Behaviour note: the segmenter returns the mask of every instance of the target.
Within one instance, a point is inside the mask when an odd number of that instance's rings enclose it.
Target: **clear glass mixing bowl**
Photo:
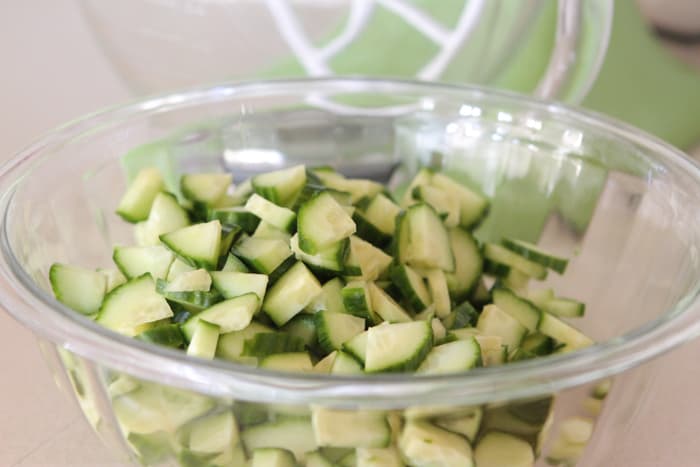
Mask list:
[[[580,457],[582,465],[613,465],[616,450],[636,412],[646,405],[647,365],[637,366],[697,335],[700,325],[697,297],[700,280],[700,168],[679,151],[639,131],[609,119],[556,104],[485,89],[397,81],[330,79],[226,84],[147,99],[98,113],[62,127],[22,152],[0,169],[0,300],[6,310],[36,333],[59,383],[75,397],[98,434],[121,458],[153,465],[243,465],[242,455],[254,445],[283,443],[301,455],[315,446],[308,419],[312,405],[346,411],[380,411],[398,432],[402,420],[478,413],[483,417],[477,437],[489,429],[510,432],[527,442],[538,455],[535,465],[574,465]],[[48,266],[56,261],[99,267],[111,266],[111,244],[132,242],[130,228],[113,213],[129,174],[144,165],[158,165],[172,181],[182,171],[229,169],[238,181],[256,172],[299,163],[332,165],[348,174],[369,176],[399,188],[421,165],[439,166],[492,197],[491,215],[476,233],[484,240],[510,235],[528,239],[572,258],[566,275],[550,275],[548,282],[560,293],[587,302],[587,315],[576,324],[600,343],[579,352],[439,377],[398,375],[361,378],[271,372],[218,360],[205,361],[111,333],[53,300],[47,278]],[[215,413],[234,413],[242,441],[232,433],[230,449],[216,456],[188,450],[192,426]],[[250,431],[261,423],[297,423],[300,436],[294,440],[272,437],[251,441]],[[592,434],[570,428],[583,418],[595,425]],[[339,459],[349,453],[338,449],[326,453]]]

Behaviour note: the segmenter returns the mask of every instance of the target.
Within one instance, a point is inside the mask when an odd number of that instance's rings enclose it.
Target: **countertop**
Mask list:
[[[50,128],[85,113],[127,99],[129,94],[91,38],[73,0],[25,0],[0,2],[0,124],[0,160],[5,160]],[[119,466],[101,445],[76,407],[56,389],[32,334],[4,313],[0,311],[0,395],[0,466]],[[654,361],[657,371],[650,406],[642,408],[636,424],[619,446],[619,455],[615,466],[660,466],[689,467],[698,465],[700,449],[696,434],[700,431],[700,418],[695,401],[700,393],[699,340]]]

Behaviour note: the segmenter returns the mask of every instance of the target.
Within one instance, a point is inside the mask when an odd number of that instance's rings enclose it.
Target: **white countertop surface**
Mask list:
[[[127,99],[128,92],[94,43],[73,0],[23,0],[0,3],[0,160],[4,160],[51,128],[82,114]],[[0,466],[117,466],[92,432],[75,405],[58,392],[44,363],[32,334],[0,310],[0,396]],[[621,444],[616,466],[663,466],[688,467],[700,465],[700,445],[697,434],[700,430],[700,414],[696,401],[700,392],[699,340],[651,363],[657,367],[654,391],[649,407],[643,408],[636,424]]]

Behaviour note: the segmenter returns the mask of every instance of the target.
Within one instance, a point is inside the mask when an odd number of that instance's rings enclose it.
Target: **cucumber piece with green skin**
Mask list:
[[[362,364],[348,353],[341,351],[337,351],[336,357],[333,362],[330,372],[331,374],[348,375],[360,375],[364,373]]]
[[[545,335],[538,332],[534,332],[527,335],[521,344],[521,349],[535,356],[543,356],[551,354],[555,348],[555,343],[553,339]]]
[[[580,317],[584,316],[585,312],[585,304],[576,300],[565,298],[555,298],[543,302],[541,306],[542,310],[555,316],[571,318]]]
[[[226,261],[220,271],[227,272],[249,272],[248,267],[237,257],[230,251],[226,258]]]
[[[154,198],[147,220],[139,223],[135,227],[134,231],[137,244],[141,246],[147,246],[158,245],[160,235],[174,231],[189,225],[190,221],[187,211],[180,205],[175,196],[170,193],[160,192]]]
[[[397,286],[409,307],[415,312],[421,312],[427,308],[431,303],[430,295],[422,277],[410,267],[406,265],[399,264],[393,266],[390,271],[390,276],[393,283]]]
[[[404,463],[401,459],[399,452],[393,447],[389,447],[385,448],[357,448],[356,452],[357,458],[357,467],[404,467]]]
[[[459,225],[460,215],[460,206],[459,201],[455,195],[440,188],[428,185],[419,185],[412,189],[412,196],[415,200],[426,203],[433,207],[440,217],[444,217],[444,224],[448,227],[455,227]]]
[[[413,189],[421,185],[429,185],[435,172],[431,169],[423,167],[417,173],[406,188],[402,196],[400,203],[401,207],[405,208],[416,203],[413,199]]]
[[[164,181],[159,170],[154,168],[143,168],[136,176],[129,186],[121,199],[117,208],[116,213],[128,222],[134,223],[147,220],[154,200],[158,194],[165,189]]]
[[[221,223],[217,220],[196,224],[165,234],[160,237],[162,243],[169,249],[185,262],[193,266],[213,270],[217,268],[221,247],[221,238],[222,230]]]
[[[347,411],[317,407],[312,409],[312,423],[316,444],[320,446],[354,448],[362,447],[369,448],[380,448],[388,446],[391,441],[391,430],[387,418],[386,413],[382,411],[354,410]]]
[[[484,335],[490,335],[502,337],[502,344],[510,349],[512,349],[520,345],[527,332],[527,328],[516,319],[495,305],[487,305],[483,310],[477,323],[477,328],[480,333]]]
[[[504,311],[514,318],[530,332],[536,331],[542,318],[542,311],[529,301],[520,297],[510,290],[502,287],[495,287],[491,292],[494,304],[500,309]]]
[[[312,351],[317,350],[317,342],[316,321],[314,315],[303,313],[299,313],[282,327],[281,331],[293,336],[299,337],[304,343],[306,347]]]
[[[275,448],[259,448],[254,450],[253,449],[250,467],[296,467],[297,465],[294,455],[291,451],[285,449]]]
[[[178,324],[163,324],[150,329],[148,329],[135,336],[138,339],[147,342],[168,347],[179,348],[186,342]]]
[[[525,290],[521,292],[521,296],[522,296],[537,306],[541,309],[543,304],[548,301],[555,299],[556,297],[553,289],[548,288],[546,289],[531,289]]]
[[[233,414],[230,410],[220,412],[193,421],[189,427],[189,449],[198,453],[210,453],[215,454],[222,453],[234,446],[239,442],[239,432],[237,424]]]
[[[458,182],[443,174],[435,173],[430,180],[430,184],[452,194],[457,198],[460,210],[459,221],[460,225],[468,229],[473,229],[484,218],[488,211],[489,203],[487,199]]]
[[[374,311],[383,321],[391,323],[405,322],[409,322],[413,320],[411,316],[383,290],[377,286],[374,282],[369,282],[367,285],[367,289],[369,293],[371,303],[371,307]]]
[[[442,321],[445,327],[449,330],[475,326],[478,320],[479,312],[473,307],[469,301],[465,301],[453,309]]]
[[[259,448],[268,448],[266,447],[286,449],[292,452],[297,460],[301,460],[306,452],[314,451],[318,448],[313,431],[311,420],[305,417],[291,417],[287,418],[280,418],[276,420],[256,425],[241,432],[241,437],[246,448],[250,453]]]
[[[446,374],[466,371],[473,368],[481,365],[481,350],[475,339],[471,338],[439,345],[432,348],[421,365],[416,371],[419,374]]]
[[[366,281],[373,281],[383,276],[393,261],[392,257],[370,243],[354,235],[350,237],[350,248],[353,256],[359,265],[361,273],[361,278]]]
[[[140,327],[145,324],[154,322],[173,317],[173,312],[164,298],[156,292],[154,281],[148,273],[132,279],[118,287],[105,296],[97,316],[96,322],[112,330],[132,337],[140,332]]]
[[[243,232],[239,226],[222,226],[222,231],[219,252],[216,269],[223,267],[226,262],[232,246],[237,239]]]
[[[156,291],[169,301],[168,302],[180,305],[190,312],[198,312],[213,306],[222,301],[222,297],[216,290],[210,291],[192,291],[170,292],[166,291],[168,283],[159,278],[156,282]]]
[[[190,271],[185,271],[179,274],[167,282],[163,291],[166,292],[187,292],[200,291],[204,292],[210,290],[212,283],[211,275],[204,269],[197,269]]]
[[[348,353],[364,365],[366,358],[366,354],[368,331],[364,331],[356,335],[350,339],[343,343],[342,347],[344,351]]]
[[[211,271],[210,275],[213,288],[215,289],[226,299],[234,298],[249,293],[253,293],[257,296],[261,304],[264,299],[268,283],[268,276],[261,274],[241,272],[221,271]]]
[[[478,442],[474,450],[474,458],[479,467],[500,467],[504,466],[515,467],[531,467],[535,461],[535,456],[531,445],[525,441],[507,433],[493,431],[485,434]]]
[[[331,172],[318,171],[314,172],[324,185],[330,188],[350,194],[353,205],[363,198],[370,198],[381,192],[384,188],[381,184],[367,179],[348,179],[336,172]]]
[[[218,325],[208,322],[202,319],[198,319],[195,323],[191,338],[187,350],[187,354],[196,357],[206,359],[213,359],[215,356],[220,329]]]
[[[187,322],[182,325],[183,332],[188,339],[192,339],[193,332],[196,328],[198,321],[204,320],[220,327],[220,333],[223,334],[244,329],[251,323],[252,318],[259,306],[259,299],[255,293],[248,293],[240,296],[222,301],[198,313],[190,318]]]
[[[462,301],[467,298],[470,292],[474,290],[479,282],[483,269],[483,259],[481,251],[474,237],[468,232],[460,228],[453,228],[448,231],[451,247],[455,260],[455,270],[452,272],[445,273],[448,287],[451,297],[458,301]]]
[[[390,237],[394,235],[396,219],[402,209],[383,193],[379,193],[371,198],[364,210],[363,214],[366,219],[382,233]]]
[[[476,406],[473,410],[465,414],[446,415],[436,418],[434,422],[438,426],[449,431],[466,437],[471,443],[475,442],[481,423],[483,414],[483,410]]]
[[[318,451],[306,454],[305,467],[334,467],[334,464],[325,457]]]
[[[329,353],[333,351],[342,349],[343,344],[351,339],[365,330],[365,319],[345,313],[332,312],[324,310],[319,312],[315,316],[318,342],[320,347],[324,352]]]
[[[392,234],[387,234],[378,229],[378,227],[370,221],[362,211],[357,210],[353,213],[352,218],[356,226],[356,235],[366,241],[378,247],[382,248],[388,245],[392,239]]]
[[[322,310],[325,310],[342,313],[346,312],[343,302],[342,293],[342,289],[344,285],[341,279],[336,277],[323,284],[320,294],[306,306],[305,311],[311,313],[315,313]]]
[[[217,345],[216,356],[229,361],[237,362],[251,358],[243,356],[245,341],[252,338],[257,334],[264,333],[270,333],[275,332],[271,328],[256,322],[251,322],[247,327],[241,330],[227,333],[222,333],[219,338]]]
[[[321,293],[321,286],[318,281],[302,262],[298,262],[284,273],[268,291],[262,307],[263,311],[270,317],[277,326],[282,326],[303,309],[315,298]]]
[[[543,266],[527,259],[511,251],[500,245],[492,243],[485,243],[483,252],[484,257],[494,263],[500,264],[517,269],[531,277],[538,280],[544,280],[547,276],[547,269]],[[507,269],[503,275],[508,273]]]
[[[180,181],[180,186],[182,194],[191,201],[209,206],[213,205],[224,196],[232,182],[232,178],[231,174],[225,173],[193,173],[182,175]]]
[[[509,265],[486,259],[484,261],[483,270],[484,274],[488,274],[497,278],[505,278],[510,272],[512,268]]]
[[[531,277],[515,268],[511,268],[507,274],[503,278],[503,285],[510,289],[514,291],[518,291],[526,290],[529,284],[530,278]]]
[[[272,202],[255,193],[247,201],[245,205],[245,209],[259,217],[262,221],[267,223],[276,228],[286,232],[292,233],[296,226],[296,213],[290,209],[279,206]]]
[[[564,273],[568,264],[568,259],[558,256],[546,251],[531,243],[520,240],[507,238],[503,238],[501,242],[504,247],[521,256],[533,262],[562,274]]]
[[[314,254],[305,253],[299,246],[299,238],[297,233],[290,240],[290,246],[292,251],[297,259],[303,262],[313,269],[324,275],[334,276],[343,271],[346,259],[350,250],[350,240],[346,238],[336,243],[326,247]]]
[[[128,279],[117,269],[108,269],[98,268],[96,271],[104,275],[106,282],[106,293],[109,292],[118,286],[124,284]]]
[[[409,420],[402,431],[399,441],[399,447],[403,457],[409,465],[432,466],[451,466],[474,467],[474,462],[472,456],[472,450],[467,440],[460,436],[437,427],[425,421]]]
[[[262,359],[268,356],[281,353],[300,352],[304,351],[305,345],[301,338],[287,334],[278,332],[258,332],[244,342],[243,351],[243,356],[253,357]]]
[[[296,198],[301,191],[306,182],[306,169],[302,164],[289,168],[261,174],[252,177],[251,181],[253,189],[257,194],[280,206],[289,207],[293,205]]]
[[[188,264],[176,257],[170,266],[166,278],[168,282],[172,281],[178,276],[183,273],[188,272],[194,271],[198,268],[192,266]]]
[[[538,327],[539,332],[546,335],[563,344],[565,344],[564,351],[569,351],[581,349],[590,346],[594,344],[593,340],[574,327],[564,322],[558,318],[548,313],[544,313]]]
[[[133,246],[125,247],[115,247],[113,253],[113,260],[115,264],[128,280],[142,275],[148,273],[155,279],[163,278],[167,277],[169,269],[175,258],[172,252],[161,245],[156,246],[142,247]]]
[[[398,216],[396,231],[397,257],[399,262],[415,267],[428,269],[439,268],[446,272],[453,272],[455,268],[455,261],[449,240],[448,231],[433,208],[425,203],[419,203],[408,207],[404,214]]]
[[[333,351],[317,362],[313,369],[314,373],[326,374],[330,374],[336,357],[337,357],[338,351]]]
[[[279,353],[270,355],[261,359],[259,365],[260,368],[279,371],[304,372],[311,372],[313,369],[313,365],[310,357],[307,352],[289,352],[287,353]]]
[[[289,243],[291,236],[287,231],[281,230],[268,223],[262,220],[251,237],[256,238],[279,239]]]
[[[341,292],[343,300],[343,304],[346,311],[348,313],[366,320],[370,323],[378,323],[379,320],[373,309],[367,283],[363,281],[353,281],[344,286]]]
[[[208,211],[207,218],[208,221],[219,220],[223,226],[238,226],[246,233],[251,234],[255,231],[261,221],[256,215],[241,206],[236,207],[220,208],[213,208]]]
[[[49,280],[56,299],[68,307],[84,315],[91,315],[98,312],[105,296],[107,288],[107,279],[104,273],[75,266],[55,263],[51,267],[49,273]]]
[[[451,312],[451,303],[448,286],[445,274],[441,269],[431,269],[426,272],[425,276],[433,304],[434,304],[436,316],[439,318],[444,318]]]
[[[434,345],[437,345],[447,343],[452,340],[447,338],[447,331],[440,319],[436,318],[431,318],[430,322],[433,334],[433,341]]]
[[[327,192],[342,206],[348,206],[352,205],[352,198],[349,193],[330,188],[322,185],[319,179],[313,183],[309,178],[309,174],[307,171],[307,182],[302,189],[295,201],[293,210],[297,211],[302,204],[317,195],[323,192]]]
[[[287,242],[277,239],[263,239],[244,236],[231,248],[234,254],[242,260],[252,270],[259,273],[270,275],[289,258],[293,258],[292,252]]]
[[[365,363],[365,371],[369,373],[413,371],[418,368],[432,347],[433,338],[431,325],[427,322],[415,321],[417,322],[389,324],[371,327],[368,332]]]
[[[323,192],[304,203],[299,208],[297,220],[297,228],[299,236],[299,247],[306,253],[313,254],[350,236],[355,232],[356,227],[351,217],[335,199],[328,192]]]

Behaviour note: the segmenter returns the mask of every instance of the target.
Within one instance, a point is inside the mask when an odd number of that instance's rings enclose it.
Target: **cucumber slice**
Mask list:
[[[431,325],[426,322],[417,321],[417,322],[390,324],[370,328],[368,332],[365,365],[365,369],[367,373],[413,371],[418,368],[431,348],[433,339]]]
[[[437,173],[432,176],[430,184],[441,189],[457,198],[459,203],[460,211],[459,221],[460,225],[468,229],[473,228],[484,218],[488,211],[489,203],[487,199],[445,175]]]
[[[222,334],[245,329],[251,322],[253,316],[259,306],[260,301],[255,293],[248,293],[240,296],[222,301],[210,307],[191,317],[182,327],[186,337],[191,338],[192,332],[196,327],[199,320],[204,320],[212,324],[219,326]]]
[[[309,172],[307,172],[307,182],[302,189],[295,201],[294,210],[297,210],[305,202],[323,192],[327,192],[342,206],[348,206],[352,205],[352,199],[349,193],[330,188],[322,185],[320,180],[314,181],[312,182],[309,177]]]
[[[245,205],[245,209],[254,214],[264,222],[276,228],[286,232],[293,232],[296,221],[296,213],[289,209],[277,205],[255,193],[247,201]]]
[[[228,450],[239,442],[239,430],[232,412],[230,411],[224,411],[193,421],[189,428],[189,449],[198,453],[222,453]]]
[[[297,460],[301,460],[306,452],[314,451],[318,448],[310,419],[298,417],[300,418],[282,418],[269,422],[250,427],[242,432],[241,437],[246,448],[250,452],[260,448],[264,448],[268,447],[286,449],[293,453]]]
[[[470,302],[465,301],[453,309],[442,321],[446,328],[450,330],[458,329],[475,326],[478,320],[479,312],[472,306]]]
[[[333,351],[342,349],[343,344],[351,339],[365,330],[365,319],[344,313],[340,313],[324,310],[319,312],[315,315],[317,331],[317,337],[319,345],[324,352],[329,353]]]
[[[224,265],[221,269],[221,271],[226,272],[249,272],[248,267],[237,257],[230,251],[226,258]]]
[[[195,324],[191,339],[187,349],[187,354],[193,356],[206,359],[213,359],[215,355],[220,331],[220,326],[206,321],[202,319],[198,319]]]
[[[481,365],[481,350],[475,338],[453,341],[452,342],[436,346],[429,352],[421,365],[416,371],[420,374],[445,374],[465,371]]]
[[[228,333],[224,333],[220,335],[217,345],[216,357],[235,362],[247,359],[249,357],[243,357],[244,345],[246,340],[253,338],[256,334],[263,333],[273,333],[272,329],[256,322],[251,322],[247,327],[241,330]]]
[[[532,333],[538,329],[542,316],[542,311],[529,301],[518,296],[510,290],[501,287],[497,287],[492,290],[493,303],[499,308],[507,313],[514,318]]]
[[[317,362],[312,371],[316,373],[326,374],[330,374],[331,370],[332,370],[335,359],[338,353],[337,351],[330,352],[326,357]]]
[[[426,276],[428,287],[435,309],[436,316],[439,318],[444,318],[451,312],[451,304],[448,286],[445,274],[441,269],[431,269],[426,272]]]
[[[323,192],[301,205],[298,212],[298,220],[299,246],[305,253],[314,254],[346,238],[355,233],[356,227],[351,217],[335,199],[329,193]]]
[[[168,282],[164,289],[164,292],[181,292],[204,291],[209,291],[212,283],[212,279],[208,272],[204,269],[198,269],[196,270],[183,272]]]
[[[250,467],[296,467],[297,465],[294,455],[291,451],[285,449],[275,448],[259,448],[254,450],[253,451]]]
[[[231,174],[225,173],[197,173],[193,174],[186,174],[181,177],[180,181],[180,185],[182,193],[186,198],[196,203],[201,203],[208,206],[212,206],[224,196],[232,182],[232,178]]]
[[[181,259],[185,262],[193,266],[213,270],[217,268],[221,246],[221,236],[222,232],[221,223],[217,220],[205,223],[197,224],[190,226],[160,236],[162,243],[177,255]]]
[[[401,211],[400,207],[390,199],[382,193],[379,193],[371,199],[364,210],[364,217],[381,232],[388,236],[393,236],[396,224],[396,219]]]
[[[350,240],[346,238],[332,245],[325,247],[314,254],[310,254],[303,251],[299,246],[299,242],[298,233],[290,238],[290,246],[292,251],[297,259],[303,262],[316,271],[324,275],[336,275],[344,270],[344,265],[350,249]]]
[[[346,341],[343,345],[343,350],[347,352],[364,365],[366,354],[368,331],[364,331],[356,335],[350,339]]]
[[[166,460],[170,457],[174,455],[171,438],[171,434],[163,431],[159,431],[147,434],[131,433],[127,434],[127,441],[130,447],[136,452],[139,459],[144,465],[156,465]]]
[[[328,281],[322,286],[321,293],[313,300],[309,304],[305,309],[307,312],[314,313],[323,310],[327,310],[333,312],[345,313],[346,311],[343,303],[342,290],[344,286],[341,279],[337,277]]]
[[[49,280],[56,299],[68,307],[82,314],[90,315],[98,312],[105,296],[107,288],[107,279],[104,273],[75,266],[55,263],[51,267],[49,273]]]
[[[299,337],[304,343],[307,348],[314,350],[317,346],[317,337],[315,316],[307,313],[299,313],[282,327],[281,331],[293,336]]]
[[[96,272],[103,274],[106,280],[106,293],[112,290],[118,286],[124,284],[128,279],[117,269],[106,269],[98,268]]]
[[[289,207],[293,205],[296,198],[301,191],[306,182],[306,171],[304,165],[300,165],[289,168],[261,174],[255,176],[251,179],[252,187],[257,194],[280,206]]]
[[[161,279],[156,280],[156,291],[170,302],[181,305],[187,310],[191,312],[197,312],[210,307],[222,301],[221,295],[216,290],[212,291],[189,291],[171,292],[165,291],[169,284]]]
[[[576,300],[565,298],[553,298],[542,303],[541,308],[545,311],[555,316],[572,318],[585,316],[585,304]]]
[[[500,245],[489,243],[484,244],[484,257],[495,263],[502,264],[517,269],[522,272],[535,279],[542,280],[546,279],[547,275],[547,269],[543,266],[526,259]],[[510,270],[506,270],[504,276]]]
[[[421,185],[429,185],[432,179],[434,173],[433,169],[421,168],[404,191],[402,196],[400,205],[405,208],[415,204],[413,197],[413,189]]]
[[[370,323],[376,323],[379,321],[372,307],[372,303],[366,281],[351,281],[341,291],[344,307],[347,313],[366,319]]]
[[[212,285],[225,299],[233,298],[250,293],[254,293],[262,303],[265,297],[265,294],[268,283],[268,277],[263,274],[223,271],[212,271],[210,274]]]
[[[455,227],[459,225],[460,217],[460,205],[459,201],[455,195],[440,188],[428,185],[419,185],[412,189],[412,195],[415,200],[428,204],[434,208],[438,215],[444,219],[444,224],[448,227]]]
[[[409,308],[416,312],[421,312],[427,308],[431,303],[430,295],[422,277],[409,266],[399,264],[391,268],[390,273],[391,280],[397,287],[406,301]]]
[[[294,316],[301,311],[314,299],[321,293],[321,286],[318,281],[302,262],[298,262],[283,274],[267,293],[262,308],[277,326],[282,326]]]
[[[260,361],[259,367],[271,370],[281,371],[302,372],[311,372],[313,369],[313,365],[308,353],[306,352],[289,352],[287,353],[279,353],[267,356]]]
[[[502,245],[513,252],[533,262],[562,274],[564,273],[568,264],[568,259],[561,257],[555,255],[542,249],[531,243],[516,239],[502,238]]]
[[[353,205],[363,198],[370,198],[383,191],[384,187],[380,184],[371,180],[361,179],[348,179],[344,177],[336,172],[315,171],[316,176],[321,180],[324,185],[330,188],[350,194]]]
[[[117,208],[116,213],[128,222],[134,223],[147,220],[154,200],[158,194],[165,189],[164,181],[158,169],[152,168],[145,168],[140,170],[121,199]]]
[[[447,282],[451,297],[458,301],[463,301],[476,286],[482,273],[483,267],[483,258],[479,247],[473,236],[468,232],[460,228],[453,228],[448,231],[450,241],[450,245],[455,259],[455,268],[454,272],[446,273]]]
[[[397,232],[396,237],[398,258],[400,262],[415,267],[428,269],[438,268],[451,273],[455,268],[455,262],[446,228],[433,208],[426,204],[420,203],[409,207],[403,215],[397,221]]]
[[[167,274],[167,282],[173,281],[176,277],[183,273],[188,272],[195,271],[197,268],[189,265],[183,261],[176,257],[171,264]]]
[[[471,448],[468,442],[460,436],[437,427],[425,421],[409,420],[402,431],[399,441],[399,447],[404,458],[409,465],[422,466],[451,466],[474,467]],[[505,466],[510,464],[502,464]]]
[[[500,467],[504,466],[515,467],[530,467],[534,465],[535,459],[534,453],[530,444],[523,440],[507,433],[492,431],[484,435],[477,444],[474,451],[474,458],[478,467]]]
[[[477,407],[465,414],[449,415],[442,416],[434,420],[436,425],[449,431],[464,436],[472,443],[475,441],[481,424],[483,412],[481,408]]]
[[[353,256],[360,268],[362,279],[366,281],[373,281],[383,276],[393,261],[392,257],[370,243],[354,235],[350,237],[350,248]]]
[[[513,291],[518,291],[526,290],[529,284],[530,278],[528,275],[512,267],[504,277],[502,282],[505,286]]]
[[[279,239],[284,241],[289,242],[292,236],[286,231],[281,230],[266,222],[261,221],[257,228],[251,237],[256,238]]]
[[[366,241],[378,247],[382,248],[390,244],[393,235],[382,233],[375,225],[366,218],[365,214],[358,210],[357,210],[352,214],[352,218],[356,226],[356,235]]]
[[[367,284],[367,289],[369,293],[371,305],[371,309],[383,320],[390,323],[409,322],[413,320],[411,316],[383,290],[374,283],[372,282]]]
[[[222,234],[221,236],[219,252],[216,270],[224,266],[233,244],[243,232],[238,226],[222,226]]]
[[[357,467],[403,467],[404,464],[398,451],[393,447],[389,447],[387,448],[359,448],[356,450],[357,460]]]
[[[243,356],[255,357],[261,359],[271,355],[282,353],[288,353],[303,352],[305,345],[301,338],[287,334],[278,332],[260,332],[255,334],[250,338],[245,341],[243,351]]]
[[[287,242],[277,239],[262,239],[243,236],[232,248],[234,254],[244,261],[253,271],[263,274],[270,275],[289,258],[293,258],[292,253]]]
[[[154,281],[148,273],[130,280],[126,283],[116,288],[106,295],[96,318],[96,322],[112,330],[132,337],[139,334],[139,327],[144,324],[158,321],[172,317],[173,313],[165,299],[156,292]]]
[[[113,254],[113,261],[127,279],[131,279],[147,273],[156,279],[165,278],[168,274],[169,269],[175,258],[172,252],[160,245],[156,246],[144,247],[129,246],[131,247],[115,247]]]
[[[330,373],[332,374],[347,375],[360,375],[364,373],[362,364],[349,354],[342,351],[337,351]]]
[[[185,341],[179,325],[175,324],[163,324],[146,330],[135,336],[138,339],[147,342],[168,347],[179,348],[185,343]]]
[[[521,349],[526,352],[534,356],[543,356],[551,354],[555,348],[555,343],[553,339],[545,335],[538,332],[535,332],[527,335],[521,344]]]
[[[317,407],[312,409],[312,423],[316,444],[320,446],[355,448],[361,447],[368,448],[380,448],[388,446],[391,441],[391,431],[385,412],[378,411],[358,410],[346,411]]]
[[[251,234],[255,231],[261,221],[257,216],[243,207],[237,206],[238,207],[219,208],[209,209],[207,217],[207,221],[219,220],[223,226],[238,226],[246,233]]]
[[[489,336],[499,336],[502,340],[502,344],[512,349],[520,345],[527,332],[527,328],[509,314],[505,312],[495,305],[487,305],[483,310],[477,323],[477,329],[481,334]]]
[[[135,228],[135,233],[137,244],[141,246],[151,246],[160,244],[159,236],[187,226],[191,223],[187,211],[179,204],[176,197],[170,193],[160,192],[154,198],[147,220],[136,225]]]
[[[574,327],[564,322],[558,318],[548,313],[543,313],[538,329],[539,332],[548,336],[554,339],[558,342],[565,344],[564,351],[570,351],[584,348],[594,344],[593,340]]]

